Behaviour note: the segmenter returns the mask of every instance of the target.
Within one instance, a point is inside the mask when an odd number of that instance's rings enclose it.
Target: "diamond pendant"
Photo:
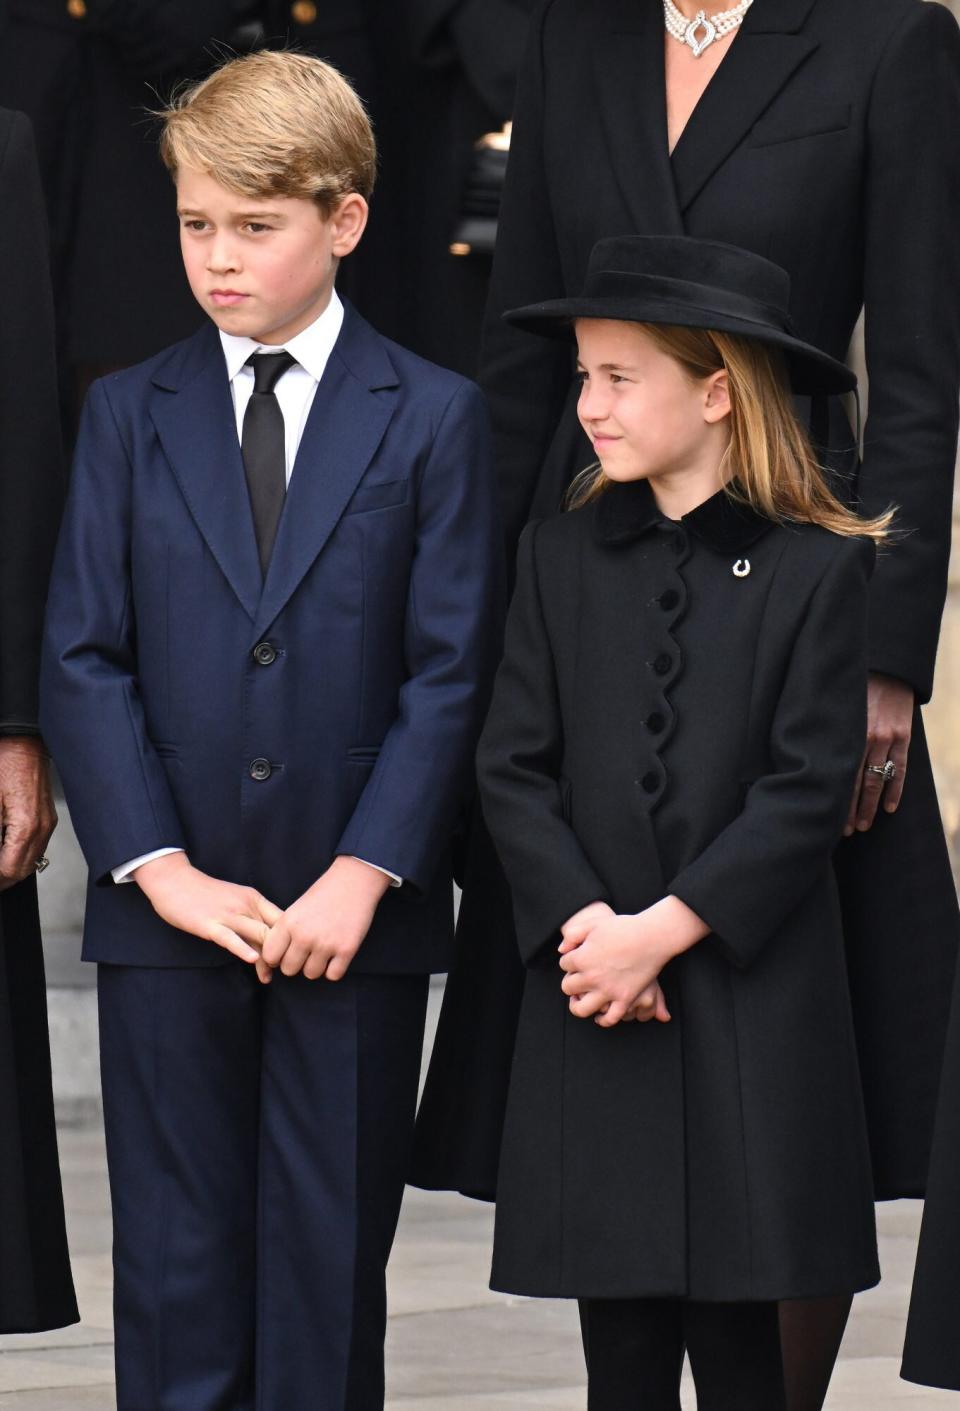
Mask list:
[[[714,41],[717,37],[717,29],[711,20],[706,17],[705,11],[700,10],[695,17],[688,25],[684,34],[684,41],[691,49],[694,57],[699,57]],[[699,29],[704,30],[704,38],[699,41],[696,36]]]

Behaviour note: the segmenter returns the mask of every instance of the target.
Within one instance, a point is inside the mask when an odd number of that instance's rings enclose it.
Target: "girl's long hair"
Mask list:
[[[840,535],[869,537],[881,544],[889,535],[894,507],[873,518],[860,518],[832,492],[806,433],[795,412],[785,361],[778,349],[753,339],[705,329],[643,324],[643,330],[659,349],[677,361],[692,380],[699,381],[726,369],[730,399],[730,442],[721,468],[727,493],[774,522],[814,523]],[[576,476],[564,501],[567,508],[578,508],[599,496],[609,483],[598,462]]]

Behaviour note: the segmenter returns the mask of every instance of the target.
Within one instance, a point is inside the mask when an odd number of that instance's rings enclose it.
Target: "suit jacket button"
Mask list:
[[[262,641],[254,649],[253,654],[255,661],[262,666],[267,666],[274,663],[278,655],[274,646],[269,641]]]
[[[310,25],[317,19],[317,6],[313,0],[295,0],[291,7],[292,18],[300,25]]]
[[[680,596],[678,591],[672,588],[664,591],[660,596],[658,600],[660,607],[665,611],[672,611],[679,604]]]
[[[647,794],[652,794],[656,792],[659,786],[659,778],[657,774],[651,771],[644,775],[641,781],[641,786]]]
[[[249,774],[251,779],[258,782],[266,781],[272,775],[272,766],[268,760],[261,758],[253,760],[249,768]]]
[[[666,722],[664,715],[660,712],[654,710],[646,719],[645,723],[649,731],[653,734],[659,734],[663,732]]]
[[[672,666],[672,659],[670,655],[666,653],[662,653],[656,657],[653,663],[653,670],[658,675],[666,675],[670,670]]]

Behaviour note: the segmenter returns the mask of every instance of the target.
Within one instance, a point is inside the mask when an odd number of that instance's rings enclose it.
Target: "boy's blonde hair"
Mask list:
[[[265,50],[227,61],[206,78],[182,88],[158,114],[164,124],[159,144],[163,161],[174,177],[181,166],[208,173],[230,190],[247,196],[301,198],[315,200],[326,216],[351,192],[370,198],[376,178],[376,146],[371,124],[360,99],[346,79],[331,65],[301,52]]]
[[[894,510],[872,518],[860,518],[832,492],[806,433],[795,412],[785,362],[779,350],[754,339],[703,329],[643,324],[643,331],[662,352],[675,359],[691,380],[702,380],[723,369],[727,372],[730,401],[730,441],[723,463],[727,492],[775,522],[814,523],[841,535],[869,537],[880,544],[889,536]],[[566,506],[574,509],[595,499],[610,484],[598,462],[576,477],[567,493]]]

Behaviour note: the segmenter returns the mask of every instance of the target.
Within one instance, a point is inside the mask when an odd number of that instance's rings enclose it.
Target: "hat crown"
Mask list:
[[[781,267],[760,256],[732,245],[684,236],[621,236],[602,239],[592,248],[584,293],[588,294],[602,285],[608,292],[617,276],[646,276],[710,288],[727,295],[737,295],[766,307],[785,324],[789,318],[790,277]]]
[[[839,394],[854,390],[857,378],[841,360],[801,339],[790,319],[790,279],[788,273],[764,257],[725,243],[684,236],[628,235],[604,238],[593,247],[583,293],[510,310],[503,315],[512,325],[544,336],[570,338],[579,319],[609,320],[702,329],[765,343],[784,354],[792,390],[802,395]]]

